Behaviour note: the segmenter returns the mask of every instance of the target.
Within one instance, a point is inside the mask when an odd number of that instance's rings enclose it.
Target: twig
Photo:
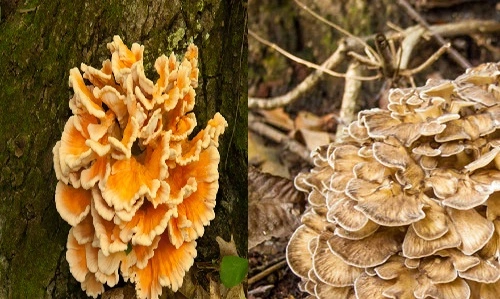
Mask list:
[[[281,144],[286,145],[288,149],[292,152],[296,154],[304,160],[313,165],[312,160],[309,155],[310,153],[305,147],[296,141],[288,137],[279,131],[263,123],[258,122],[254,120],[251,114],[249,114],[248,128],[256,133],[269,139],[277,143]]]
[[[260,42],[277,51],[282,54],[286,57],[298,63],[302,64],[306,66],[323,72],[334,77],[340,77],[345,78],[346,74],[336,72],[328,69],[320,65],[315,64],[303,59],[296,56],[292,54],[281,48],[275,44],[270,42],[259,36],[254,32],[248,28],[248,34]],[[364,80],[368,81],[373,80],[377,77],[372,76],[370,77],[357,77],[356,79],[360,80]]]
[[[429,26],[423,36],[425,40],[425,33],[431,34],[432,36],[438,34],[442,37],[452,37],[462,35],[493,33],[500,31],[500,22],[492,20],[476,20],[472,19],[470,20],[464,20],[450,23],[433,25]],[[359,51],[364,49],[359,43],[358,40],[349,37],[345,39],[346,51]],[[417,27],[422,27],[422,25],[414,25],[416,26],[409,27],[402,32],[388,32],[384,33],[388,39],[395,39],[405,37],[408,31],[413,31]],[[367,42],[373,40],[376,35],[374,34],[361,38]]]
[[[355,117],[356,109],[361,88],[361,81],[351,78],[347,78],[345,84],[340,113],[340,120],[337,125],[336,140],[338,141],[342,135],[342,132],[345,127],[352,122]],[[351,63],[348,68],[347,74],[354,77],[360,74],[360,65],[357,63]]]
[[[275,285],[273,284],[269,284],[267,285],[263,285],[256,288],[250,289],[248,290],[248,294],[249,296],[253,295],[253,297],[259,297],[254,295],[257,295],[255,294],[265,293],[267,290],[275,288]]]
[[[386,23],[387,27],[399,33],[403,32],[404,30],[403,28],[390,21],[387,21]]]
[[[323,73],[321,70],[316,70],[311,74],[292,90],[284,95],[280,96],[270,99],[248,97],[248,107],[250,108],[273,109],[277,107],[282,107],[291,103],[301,96],[303,94],[309,91],[319,80],[322,77]],[[345,58],[345,45],[341,42],[337,49],[321,66],[325,68],[333,68],[340,64]]]
[[[378,65],[375,59],[371,59],[363,56],[354,51],[349,51],[347,54],[355,59],[360,62],[370,67],[374,67],[374,68],[378,67]]]
[[[473,35],[471,35],[472,39],[475,41],[478,46],[483,47],[489,51],[496,55],[500,54],[500,48],[496,47],[489,42],[488,39],[483,36]]]
[[[413,49],[417,44],[420,39],[426,31],[425,27],[419,26],[414,26],[404,32],[404,38],[401,44],[402,56],[400,62],[400,69],[407,69],[411,56]]]
[[[430,26],[430,32],[434,34],[438,34],[444,37],[450,37],[460,35],[467,35],[477,33],[491,33],[500,31],[500,22],[495,21],[491,20],[466,20],[464,21]]]
[[[263,271],[248,279],[248,284],[250,285],[266,277],[275,271],[276,271],[285,266],[287,262],[285,260],[282,261],[277,263],[271,266]]]
[[[398,4],[404,8],[410,16],[425,28],[430,31],[435,38],[441,46],[445,46],[447,43],[439,33],[432,32],[429,25],[413,8],[406,0],[398,0]],[[459,65],[465,69],[470,68],[472,65],[461,55],[454,49],[448,46],[448,52],[451,58],[456,61]]]
[[[446,37],[479,33],[491,33],[500,31],[500,23],[492,20],[466,20],[458,22],[439,25],[433,25],[428,28],[428,32]],[[291,103],[313,87],[324,74],[321,70],[316,70],[292,90],[284,95],[266,99],[249,97],[248,104],[249,108],[271,109],[284,106]],[[342,42],[333,55],[332,55],[321,65],[325,68],[333,68],[339,65],[346,57],[346,52],[360,48],[359,42],[351,38],[347,38],[343,44]],[[418,25],[406,29],[403,35],[410,34],[422,26]],[[389,39],[402,34],[401,33],[386,33]],[[370,36],[363,39],[368,40],[375,38],[374,36]]]
[[[397,64],[393,62],[393,52],[395,56],[396,54],[394,50],[394,44],[389,42],[384,34],[378,33],[375,37],[375,45],[379,58],[380,67],[383,75],[385,78],[389,78],[394,77],[395,69]]]
[[[449,43],[445,45],[444,45],[436,52],[430,57],[422,64],[418,67],[414,69],[407,70],[403,70],[402,69],[401,74],[407,76],[411,76],[421,71],[427,67],[435,62],[446,50],[450,48],[450,44]]]

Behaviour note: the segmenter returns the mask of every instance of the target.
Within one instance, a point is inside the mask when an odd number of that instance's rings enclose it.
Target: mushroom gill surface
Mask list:
[[[104,291],[104,285],[111,287],[118,283],[120,274],[126,280],[135,283],[138,298],[158,298],[162,293],[162,287],[168,287],[175,291],[181,287],[185,273],[192,265],[196,256],[196,239],[203,235],[205,226],[215,217],[214,210],[218,188],[219,138],[227,126],[226,120],[218,112],[196,136],[190,136],[197,123],[193,110],[198,82],[198,48],[191,43],[182,59],[178,60],[174,54],[159,57],[154,64],[158,77],[155,83],[144,74],[143,58],[144,46],[134,43],[130,50],[117,35],[107,46],[111,53],[111,59],[103,62],[101,70],[85,65],[70,70],[69,83],[75,93],[68,103],[73,114],[65,125],[61,140],[53,147],[54,167],[58,181],[55,196],[56,207],[62,218],[72,226],[68,236],[66,257],[72,274],[89,296],[96,297]]]
[[[500,298],[500,63],[487,63],[470,69],[454,80],[430,80],[422,87],[390,90],[388,109],[372,109],[359,112],[357,119],[343,131],[340,140],[316,150],[312,154],[315,166],[310,172],[299,174],[295,181],[297,189],[308,193],[309,205],[302,219],[302,225],[296,230],[287,247],[287,261],[292,271],[301,278],[302,290],[317,298],[330,298],[331,294],[342,294],[342,298]]]

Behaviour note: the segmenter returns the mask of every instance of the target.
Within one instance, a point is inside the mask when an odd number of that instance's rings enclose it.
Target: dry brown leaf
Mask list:
[[[275,108],[277,109],[269,110],[260,110],[259,113],[265,117],[267,123],[279,128],[285,131],[289,131],[293,130],[294,126],[294,122],[284,110],[283,108]]]
[[[334,128],[336,124],[338,117],[336,114],[332,113],[327,114],[322,116],[318,116],[310,112],[304,111],[300,111],[294,121],[294,127],[296,130],[303,129],[307,129],[317,131],[328,131],[335,132]]]
[[[303,141],[309,150],[312,151],[318,147],[324,145],[328,144],[333,141],[334,138],[332,134],[328,133],[327,130],[331,126],[331,122],[334,117],[332,113],[321,117],[309,112],[304,111],[300,111],[294,121],[295,130],[291,133],[295,140]]]
[[[223,298],[228,299],[246,299],[245,294],[243,286],[243,284],[240,284],[228,290],[225,297]],[[222,287],[224,287],[223,284]]]
[[[303,139],[309,151],[314,151],[317,147],[331,143],[333,140],[330,136],[330,134],[326,132],[317,131],[306,129],[300,129],[295,133],[300,135],[301,139]],[[295,139],[297,139],[298,135],[296,135]]]
[[[283,164],[280,160],[280,152],[283,150],[278,147],[274,147],[264,144],[263,138],[249,131],[248,134],[248,160],[250,165],[259,165],[259,168],[268,173],[285,177],[290,177],[288,170]]]
[[[196,271],[200,271],[196,267],[192,267],[186,274],[182,285],[177,292],[173,292],[167,288],[163,288],[164,293],[159,299],[183,299],[187,298],[200,299],[209,299],[210,297],[209,293],[203,289],[204,288],[200,285],[195,276]]]
[[[216,242],[218,243],[221,257],[232,255],[233,256],[239,256],[236,247],[234,240],[233,235],[231,235],[231,239],[228,243],[222,238],[219,236],[216,237]]]
[[[209,298],[212,299],[246,299],[243,284],[240,284],[229,289],[226,288],[218,279],[215,275],[208,275],[210,287],[210,291]]]
[[[248,243],[249,249],[273,237],[285,237],[290,235],[300,223],[298,216],[302,209],[305,198],[303,194],[295,189],[293,181],[284,178],[263,173],[250,166],[248,173],[248,190],[249,194],[248,227],[249,232]]]

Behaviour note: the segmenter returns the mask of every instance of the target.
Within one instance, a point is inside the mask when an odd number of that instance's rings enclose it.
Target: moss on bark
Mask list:
[[[188,1],[152,1],[148,4],[142,1],[111,1],[105,4],[100,1],[47,1],[13,1],[5,10],[3,2],[0,26],[0,100],[0,192],[0,298],[76,298],[85,297],[78,283],[72,278],[65,260],[65,246],[69,226],[58,216],[53,199],[56,181],[52,166],[52,148],[61,135],[63,127],[70,114],[68,103],[71,92],[68,87],[69,69],[84,63],[97,67],[110,55],[105,45],[118,33],[127,45],[137,42],[146,45],[145,66],[147,74],[152,74],[154,61],[159,54],[183,53],[188,43],[193,41],[200,49],[200,86],[197,92],[197,105],[195,109],[200,127],[217,111],[221,111],[230,125],[221,141],[220,188],[217,200],[216,218],[198,243],[198,260],[210,260],[218,258],[218,248],[215,241],[217,234],[228,240],[233,233],[241,254],[245,255],[247,234],[246,219],[246,174],[247,160],[246,115],[247,57],[246,34],[246,3],[237,0],[225,1],[192,0]]]

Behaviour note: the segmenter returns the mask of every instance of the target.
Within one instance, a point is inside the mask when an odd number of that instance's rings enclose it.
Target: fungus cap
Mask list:
[[[297,189],[308,194],[309,206],[301,220],[303,224],[295,231],[287,246],[287,261],[293,272],[302,279],[301,289],[316,298],[331,298],[331,294],[342,294],[343,298],[354,296],[359,299],[366,298],[492,298],[500,297],[500,229],[500,143],[498,137],[500,125],[500,63],[491,63],[472,68],[455,80],[429,80],[425,86],[409,89],[394,89],[390,92],[388,109],[372,109],[359,112],[357,117],[339,137],[337,141],[313,152],[314,168],[297,176],[295,182]]]
[[[181,287],[185,274],[192,265],[196,256],[196,239],[203,235],[205,226],[215,217],[214,210],[218,188],[219,139],[228,125],[222,114],[217,113],[196,136],[190,136],[197,124],[196,116],[193,111],[198,83],[198,48],[190,44],[183,58],[179,62],[173,52],[168,59],[165,55],[157,59],[155,65],[159,78],[154,82],[146,77],[144,67],[144,46],[134,43],[129,50],[118,35],[108,45],[112,58],[104,61],[100,70],[84,64],[70,70],[69,83],[75,93],[68,103],[73,114],[66,123],[61,139],[53,148],[54,169],[58,180],[55,197],[56,208],[62,218],[72,226],[68,236],[66,257],[72,274],[89,296],[96,297],[104,291],[104,285],[112,287],[118,283],[120,274],[127,281],[135,283],[138,298],[159,298],[164,286],[176,291]]]

